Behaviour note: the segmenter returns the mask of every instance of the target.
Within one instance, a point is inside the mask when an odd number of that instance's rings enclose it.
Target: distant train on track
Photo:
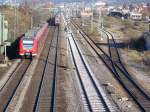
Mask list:
[[[55,16],[55,26],[57,26],[61,24],[61,19],[62,21],[61,16],[62,15],[58,14],[56,15]]]
[[[37,55],[39,51],[39,47],[40,48],[43,43],[44,45],[44,35],[47,33],[48,29],[48,23],[45,23],[41,26],[43,27],[34,28],[26,33],[20,38],[19,45],[19,55],[22,57],[29,58],[27,57],[32,57]]]

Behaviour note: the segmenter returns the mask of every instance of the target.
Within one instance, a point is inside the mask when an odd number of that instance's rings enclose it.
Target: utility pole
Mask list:
[[[32,9],[29,13],[30,17],[31,15],[30,20],[30,29],[34,28],[33,27],[33,14]]]
[[[16,20],[16,15],[17,17],[16,8],[16,0],[15,0],[14,13],[14,41],[16,37],[16,23],[17,25]]]
[[[148,19],[149,27],[149,33],[150,31],[150,12],[149,15],[149,21]],[[150,4],[148,4],[148,11],[150,11]]]
[[[102,41],[102,16],[101,17],[102,13],[101,15],[101,9],[99,12],[99,22],[98,31],[100,27],[101,31],[100,29],[100,35],[101,37],[100,37]]]
[[[104,23],[103,25],[104,21],[103,20],[103,16],[102,9],[100,9],[99,14],[99,20],[100,28],[103,29],[104,27]]]
[[[93,31],[93,7],[92,5],[92,9],[91,22],[91,34]]]
[[[148,12],[149,20],[148,18],[149,29],[149,33],[150,31],[150,12],[149,14]],[[149,13],[150,10],[150,3],[147,3],[148,10]]]
[[[150,15],[149,17],[148,23],[149,25],[149,33],[150,31]]]
[[[17,35],[17,31],[20,32],[19,26],[18,23],[19,18],[18,13],[18,4],[16,2],[16,37]]]
[[[78,5],[76,0],[76,17],[78,17]]]
[[[93,22],[93,18],[94,14],[93,16],[94,12],[94,2],[95,4],[94,0],[92,2],[92,10],[91,23],[91,34],[93,31],[93,26],[94,28]]]
[[[100,27],[100,31],[99,31],[101,36],[101,40],[103,40],[103,31],[102,31],[104,27],[103,24],[103,23],[102,10],[100,8],[99,15],[99,22],[98,31]]]
[[[31,14],[31,25],[30,27],[32,30],[33,26],[33,16]]]

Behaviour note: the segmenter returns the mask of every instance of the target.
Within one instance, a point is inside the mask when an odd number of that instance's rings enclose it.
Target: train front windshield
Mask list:
[[[26,49],[31,49],[33,46],[33,42],[34,44],[33,39],[23,39],[23,47]]]

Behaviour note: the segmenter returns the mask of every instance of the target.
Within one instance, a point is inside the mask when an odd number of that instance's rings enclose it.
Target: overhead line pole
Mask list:
[[[148,16],[149,16],[149,18],[148,22],[149,24],[149,33],[150,31],[150,12]],[[150,11],[150,3],[147,4],[148,8],[148,11]]]
[[[17,17],[16,11],[16,7],[17,6],[15,6],[14,7],[14,12],[15,10],[14,14],[15,12],[14,17],[14,41],[16,37],[16,15]],[[16,1],[17,0],[15,0],[15,4],[16,5]]]
[[[94,27],[93,22],[94,10],[95,2],[96,1],[92,0],[92,10],[91,23],[91,32],[92,34]]]

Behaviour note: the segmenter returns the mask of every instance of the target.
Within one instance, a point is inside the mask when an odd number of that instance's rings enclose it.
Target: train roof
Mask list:
[[[26,33],[24,34],[26,35],[22,38],[26,39],[30,39],[31,37],[31,39],[35,38],[40,28],[38,27],[34,27],[34,28],[30,30]]]

